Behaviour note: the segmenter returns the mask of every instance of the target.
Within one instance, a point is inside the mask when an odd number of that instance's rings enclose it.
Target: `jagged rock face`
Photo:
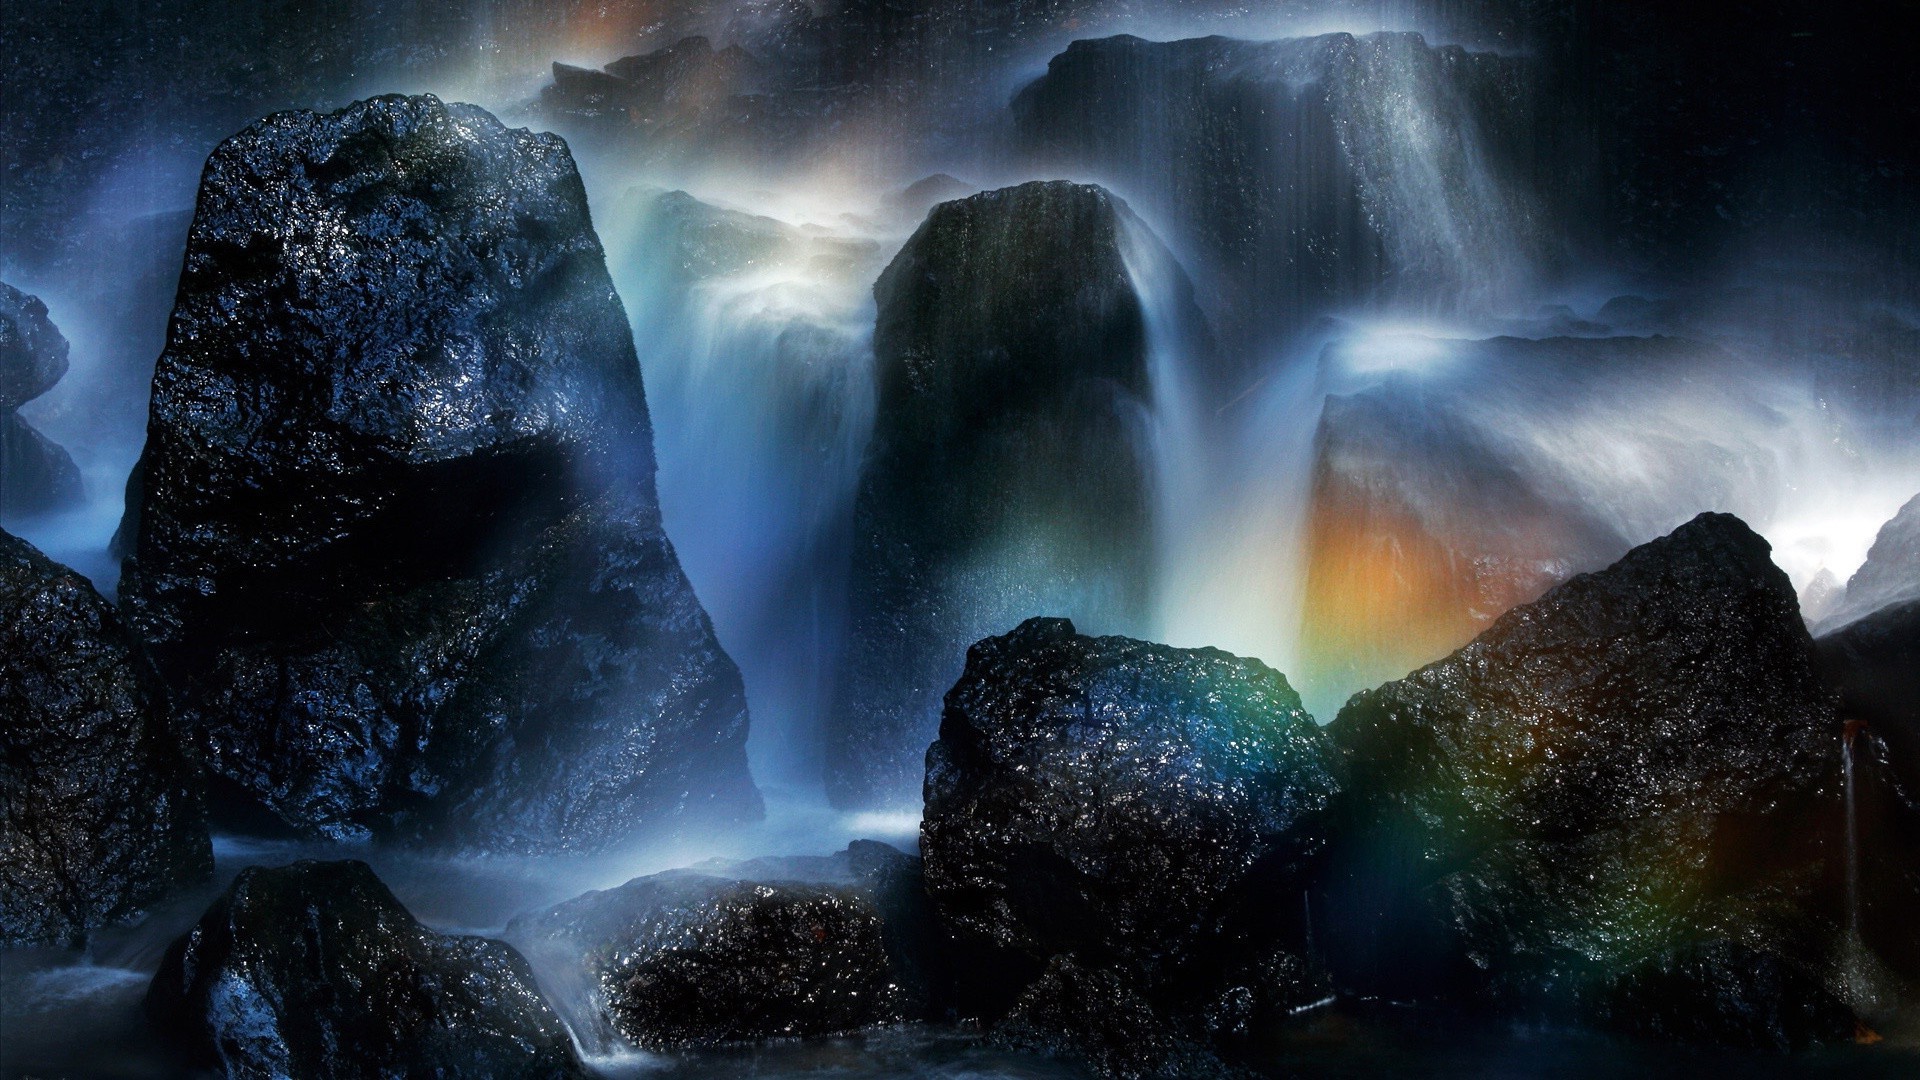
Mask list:
[[[15,412],[19,406],[51,389],[69,369],[69,344],[50,319],[43,302],[0,281],[0,517],[11,519],[58,509],[77,503],[83,495],[78,469],[65,449],[43,436]]]
[[[1208,649],[1180,650],[1126,639],[1082,637],[1065,620],[1037,619],[971,648],[965,673],[948,696],[939,740],[929,752],[922,840],[929,896],[960,942],[1014,991],[1052,956],[1071,955],[1088,967],[1114,970],[1128,987],[1169,1014],[1199,1014],[1233,976],[1231,969],[1265,942],[1299,950],[1302,870],[1323,843],[1318,819],[1337,787],[1331,750],[1283,677],[1260,663]]]
[[[1354,989],[1391,994],[1489,994],[1502,1006],[1604,1015],[1609,993],[1634,995],[1636,1011],[1657,1011],[1645,994],[1672,993],[1751,1002],[1768,993],[1756,968],[1675,961],[1689,949],[1728,935],[1800,974],[1780,987],[1815,984],[1825,973],[1830,894],[1823,892],[1822,865],[1838,854],[1839,727],[1787,578],[1770,562],[1768,544],[1729,515],[1705,514],[1599,573],[1584,575],[1507,614],[1460,652],[1398,681],[1355,696],[1327,731],[1345,752],[1352,784],[1335,816],[1337,860],[1327,885],[1332,966]],[[1633,991],[1620,981],[1651,964],[1667,973]],[[1752,1039],[1797,1037],[1784,1028]]]
[[[231,1077],[489,1076],[557,1079],[586,1077],[565,1028],[538,992],[525,960],[510,947],[489,939],[436,934],[415,920],[365,863],[303,861],[286,867],[246,869],[192,930],[169,948],[145,1001],[155,1031],[197,1065]]]
[[[1381,33],[1358,38],[1345,33],[1258,43],[1220,37],[1154,42],[1127,35],[1074,42],[1012,104],[1018,143],[1034,162],[1122,178],[1159,220],[1175,221],[1243,310],[1258,311],[1268,331],[1383,287],[1416,287],[1445,302],[1494,283],[1533,247],[1531,207],[1498,166],[1502,148],[1521,128],[1521,60],[1449,47],[1433,48],[1415,33]]]
[[[76,506],[85,496],[78,467],[64,447],[47,438],[17,414],[0,411],[0,515],[9,520]]]
[[[1121,202],[1096,187],[1036,182],[937,206],[876,283],[876,423],[857,494],[848,662],[836,707],[828,717],[829,793],[841,805],[907,804],[919,780],[921,757],[937,726],[939,697],[959,674],[967,645],[1038,613],[1069,615],[1109,628],[1129,628],[1143,617],[1151,552],[1149,464],[1139,435],[1149,395],[1145,316],[1128,269],[1125,245],[1145,232]]]
[[[157,367],[121,599],[228,796],[304,833],[338,837],[403,833],[461,846],[513,850],[595,849],[687,820],[737,820],[760,812],[744,761],[746,715],[738,671],[720,648],[660,526],[647,410],[634,349],[568,151],[556,137],[506,129],[482,110],[426,98],[381,97],[326,115],[276,114],[221,144],[207,163],[167,345]]]
[[[1770,515],[1807,477],[1762,448],[1781,436],[1781,415],[1806,415],[1797,393],[1734,351],[1677,337],[1450,340],[1352,330],[1324,350],[1318,376],[1329,392],[1316,432],[1305,540],[1305,587],[1296,671],[1311,709],[1330,716],[1352,694],[1458,651],[1504,613],[1578,573],[1600,570],[1706,505],[1745,515]],[[1808,426],[1783,436],[1831,445],[1832,433]],[[1595,467],[1594,440],[1602,438],[1618,467]],[[1849,436],[1851,451],[1872,448]]]
[[[69,369],[69,344],[52,323],[44,303],[36,298],[0,281],[0,413],[9,412],[51,389]]]
[[[1894,605],[1920,600],[1920,495],[1901,506],[1898,513],[1881,527],[1865,561],[1847,580],[1844,597],[1837,609],[1823,624],[1838,626]]]
[[[0,933],[0,943],[79,942],[94,928],[130,920],[176,889],[209,876],[213,858],[192,767],[168,723],[145,662],[108,603],[81,576],[47,559],[27,543],[0,531],[0,741]]]
[[[544,912],[516,918],[506,936],[525,950],[588,1049],[605,1054],[626,1045],[663,1050],[839,1033],[905,1018],[923,1005],[924,986],[914,985],[924,927],[912,911],[918,862],[878,844],[863,842],[832,859],[767,859],[736,866],[712,865],[636,879],[616,889],[588,894]]]

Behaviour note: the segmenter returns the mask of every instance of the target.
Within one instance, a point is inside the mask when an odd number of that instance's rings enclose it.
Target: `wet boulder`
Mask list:
[[[1692,996],[1783,1019],[1776,1029],[1727,1028],[1740,1043],[1799,1038],[1785,1018],[1825,1003],[1767,998],[1827,985],[1836,938],[1841,730],[1787,577],[1772,564],[1766,542],[1729,514],[1705,514],[1598,573],[1582,575],[1502,617],[1464,649],[1403,679],[1356,695],[1327,730],[1344,755],[1351,784],[1333,815],[1335,853],[1324,886],[1329,965],[1348,990],[1399,997],[1448,997],[1526,1013],[1603,1019],[1656,1014]],[[1766,963],[1694,962],[1726,939]]]
[[[555,136],[506,129],[484,111],[423,96],[374,98],[330,114],[277,113],[220,144],[206,166],[166,348],[155,371],[148,438],[129,510],[121,597],[235,818],[321,837],[404,836],[465,848],[524,851],[605,849],[647,833],[757,817],[761,802],[746,772],[743,687],[661,528],[649,419],[634,347],[567,147]]]
[[[0,412],[9,412],[48,391],[66,374],[69,364],[69,344],[51,320],[42,300],[4,283],[0,283]]]
[[[711,864],[644,877],[511,921],[506,936],[526,953],[588,1051],[606,1054],[625,1047],[664,1050],[842,1033],[917,1016],[926,1008],[922,963],[925,916],[918,908],[918,861],[878,844],[863,842],[832,858],[767,859],[741,864]]]
[[[540,995],[525,961],[510,947],[488,939],[437,934],[419,924],[365,863],[304,861],[280,868],[247,868],[190,932],[169,947],[145,1003],[154,1030],[193,1064],[232,1077],[301,1077],[476,1076],[557,1079],[586,1077],[564,1025]]]
[[[1097,187],[1036,181],[938,205],[876,283],[876,414],[856,501],[850,636],[837,704],[828,716],[828,790],[838,805],[910,805],[920,780],[922,756],[938,725],[940,695],[958,678],[967,645],[1037,613],[1064,615],[1104,629],[1127,630],[1144,621],[1151,556],[1150,464],[1142,435],[1150,402],[1147,316],[1129,258],[1164,257],[1164,251],[1120,200]]]
[[[20,406],[51,389],[69,369],[69,343],[53,324],[42,301],[0,281],[0,518],[14,519],[78,504],[83,494],[78,468],[66,450],[40,433],[16,412]]]
[[[976,1009],[989,1017],[1025,993],[1027,1018],[1064,1038],[1084,1037],[1096,1058],[1105,1040],[1096,1029],[1073,1034],[1068,1018],[1101,1012],[1084,994],[1135,999],[1165,1023],[1170,1048],[1210,1026],[1206,1013],[1251,976],[1247,959],[1276,950],[1304,956],[1308,934],[1301,891],[1322,844],[1321,816],[1338,786],[1331,749],[1283,676],[1262,664],[1210,649],[1178,649],[1122,638],[1080,636],[1066,620],[1036,619],[972,647],[964,674],[947,697],[939,741],[929,750],[922,841],[929,897],[962,954],[972,958]],[[1058,956],[1074,961],[1050,975],[1057,987],[1028,992]]]
[[[0,531],[0,891],[0,944],[31,942],[78,943],[96,928],[133,919],[177,889],[205,879],[212,871],[211,848],[199,798],[196,773],[169,724],[150,672],[110,605],[80,575],[47,559],[25,542]]]

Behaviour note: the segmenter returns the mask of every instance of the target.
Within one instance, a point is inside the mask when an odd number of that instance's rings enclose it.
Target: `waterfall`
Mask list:
[[[1860,731],[1866,726],[1862,720],[1847,720],[1843,727],[1842,750],[1844,784],[1846,844],[1846,906],[1848,935],[1856,944],[1860,939],[1859,861],[1857,805],[1855,769],[1855,741]]]
[[[660,498],[668,532],[722,643],[741,669],[752,717],[748,756],[761,786],[810,791],[818,786],[820,717],[832,692],[823,674],[837,669],[852,504],[861,455],[871,424],[871,287],[883,247],[847,227],[805,227],[704,202],[683,192],[643,190],[620,200],[608,232],[611,264],[620,292],[628,300],[655,429]]]

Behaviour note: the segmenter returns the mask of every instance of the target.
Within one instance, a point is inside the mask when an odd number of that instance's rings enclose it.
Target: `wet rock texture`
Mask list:
[[[924,914],[918,909],[918,861],[870,841],[830,859],[771,859],[736,865],[711,865],[639,878],[615,889],[592,893],[509,924],[507,936],[525,951],[588,1049],[608,1053],[626,1045],[665,1050],[840,1033],[907,1018],[924,1008]]]
[[[1300,889],[1325,837],[1321,816],[1338,786],[1331,749],[1283,676],[1260,664],[1211,649],[1182,650],[1120,638],[1084,638],[1064,619],[1035,619],[969,650],[966,672],[947,698],[940,739],[929,752],[922,842],[929,895],[962,955],[971,957],[979,1010],[990,1015],[1015,994],[1014,1038],[1075,1044],[1089,1057],[1152,1070],[1129,1056],[1156,1044],[1173,1056],[1207,1028],[1231,1028],[1218,1003],[1302,988],[1268,980],[1250,958],[1266,950],[1305,951]],[[1129,1011],[1159,1018],[1135,1048],[1124,1045]]]
[[[411,835],[461,847],[521,851],[596,849],[693,822],[753,818],[761,809],[743,758],[747,719],[741,686],[660,527],[648,416],[635,353],[569,153],[559,138],[506,129],[484,111],[427,97],[379,97],[329,115],[278,113],[221,144],[207,163],[166,349],[155,372],[148,439],[129,512],[122,600],[219,781],[224,801],[311,836]]]
[[[1762,1046],[1837,1035],[1827,992],[1839,843],[1840,728],[1786,576],[1771,564],[1767,543],[1730,515],[1705,514],[1598,573],[1581,576],[1507,615],[1460,652],[1394,683],[1355,696],[1327,731],[1344,752],[1353,784],[1334,817],[1339,856],[1327,890],[1331,966],[1352,989],[1395,996],[1446,996],[1528,1011],[1594,1014],[1632,1028],[1688,1028]]]
[[[1097,187],[1040,181],[938,205],[876,283],[876,418],[856,505],[849,661],[827,731],[830,794],[839,805],[909,805],[920,778],[922,756],[938,725],[939,698],[959,675],[967,645],[1038,613],[1068,615],[1120,627],[1141,618],[1150,557],[1149,486],[1138,433],[1148,401],[1146,319],[1126,263],[1127,231],[1139,227],[1123,204]]]
[[[78,468],[66,450],[42,435],[16,413],[20,406],[50,390],[69,369],[69,344],[50,319],[43,302],[0,281],[0,518],[14,519],[75,505],[83,496]]]
[[[564,1026],[539,994],[525,961],[508,946],[484,938],[440,935],[422,927],[363,862],[307,862],[284,867],[247,869],[189,933],[170,947],[146,999],[149,1019],[158,1034],[178,1047],[192,1063],[235,1078],[308,1077],[318,1078],[451,1077],[577,1078],[585,1076]]]
[[[192,769],[168,723],[144,661],[107,602],[79,575],[49,560],[23,541],[0,531],[0,945],[33,942],[78,943],[94,928],[131,920],[179,887],[205,879],[212,870],[211,849]]]

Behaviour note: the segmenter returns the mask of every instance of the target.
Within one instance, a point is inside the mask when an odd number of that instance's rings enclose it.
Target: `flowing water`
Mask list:
[[[1212,269],[1150,178],[1096,175],[1134,203],[1125,257],[1149,327],[1156,553],[1151,637],[1259,657],[1288,675],[1324,720],[1362,683],[1306,656],[1307,610],[1312,505],[1330,400],[1365,402],[1401,433],[1441,417],[1460,446],[1587,511],[1623,546],[1652,538],[1703,509],[1735,510],[1766,535],[1798,588],[1845,578],[1863,559],[1875,528],[1920,486],[1920,448],[1896,436],[1912,413],[1831,393],[1813,352],[1761,329],[1767,300],[1745,293],[1661,326],[1606,325],[1606,301],[1635,283],[1544,274],[1552,223],[1504,171],[1472,102],[1442,77],[1417,38],[1366,37],[1333,82],[1334,148],[1350,169],[1390,270],[1372,287],[1321,310],[1261,312],[1285,333],[1229,333],[1248,313],[1222,311]],[[1007,99],[1069,36],[1134,29],[1166,40],[1220,29],[1257,36],[1426,27],[1436,5],[1348,3],[1289,13],[1103,15],[1093,23],[990,63],[953,141],[877,148],[855,124],[798,165],[642,158],[569,129],[643,361],[667,529],[723,644],[741,667],[753,718],[749,758],[770,805],[765,825],[670,847],[581,862],[431,859],[380,850],[221,841],[216,881],[135,927],[101,933],[84,955],[19,949],[0,955],[0,1010],[7,1075],[167,1076],[137,1013],[161,951],[240,868],[308,857],[365,857],[429,927],[495,933],[515,914],[650,872],[718,857],[830,852],[859,837],[914,846],[916,816],[841,815],[823,808],[818,737],[842,643],[851,507],[872,415],[872,283],[925,211],[898,196],[929,171],[1010,182],[1029,178],[996,137]],[[118,569],[106,553],[140,437],[144,379],[160,343],[205,136],[171,134],[154,118],[118,149],[123,165],[89,192],[75,260],[31,263],[0,252],[7,279],[43,296],[74,345],[75,372],[25,413],[81,461],[90,501],[71,513],[7,525],[111,592]],[[1464,1036],[1372,1011],[1340,1009],[1314,1018],[1273,1052],[1276,1061],[1316,1075],[1600,1075],[1782,1069],[1778,1062],[1676,1055],[1563,1031],[1501,1030]],[[515,122],[546,124],[530,105],[549,59],[602,63],[671,33],[725,26],[717,13],[681,28],[666,4],[630,19],[580,4],[531,23],[498,4],[426,66],[382,55],[326,95],[423,89],[476,100]],[[982,1047],[970,1033],[930,1028],[705,1055],[595,1058],[594,1069],[610,1076],[1052,1077],[1078,1075],[1062,1064]],[[1660,371],[1586,360],[1581,342],[1679,331],[1711,337],[1726,349]],[[1858,934],[1858,861],[1852,725],[1845,732],[1848,921]],[[1447,523],[1472,510],[1471,491],[1435,485],[1417,492],[1424,521]],[[1796,1062],[1806,1072],[1858,1075],[1882,1066],[1835,1051]],[[1487,341],[1502,335],[1545,342],[1522,357]],[[1274,84],[1274,95],[1298,94],[1297,77]]]

